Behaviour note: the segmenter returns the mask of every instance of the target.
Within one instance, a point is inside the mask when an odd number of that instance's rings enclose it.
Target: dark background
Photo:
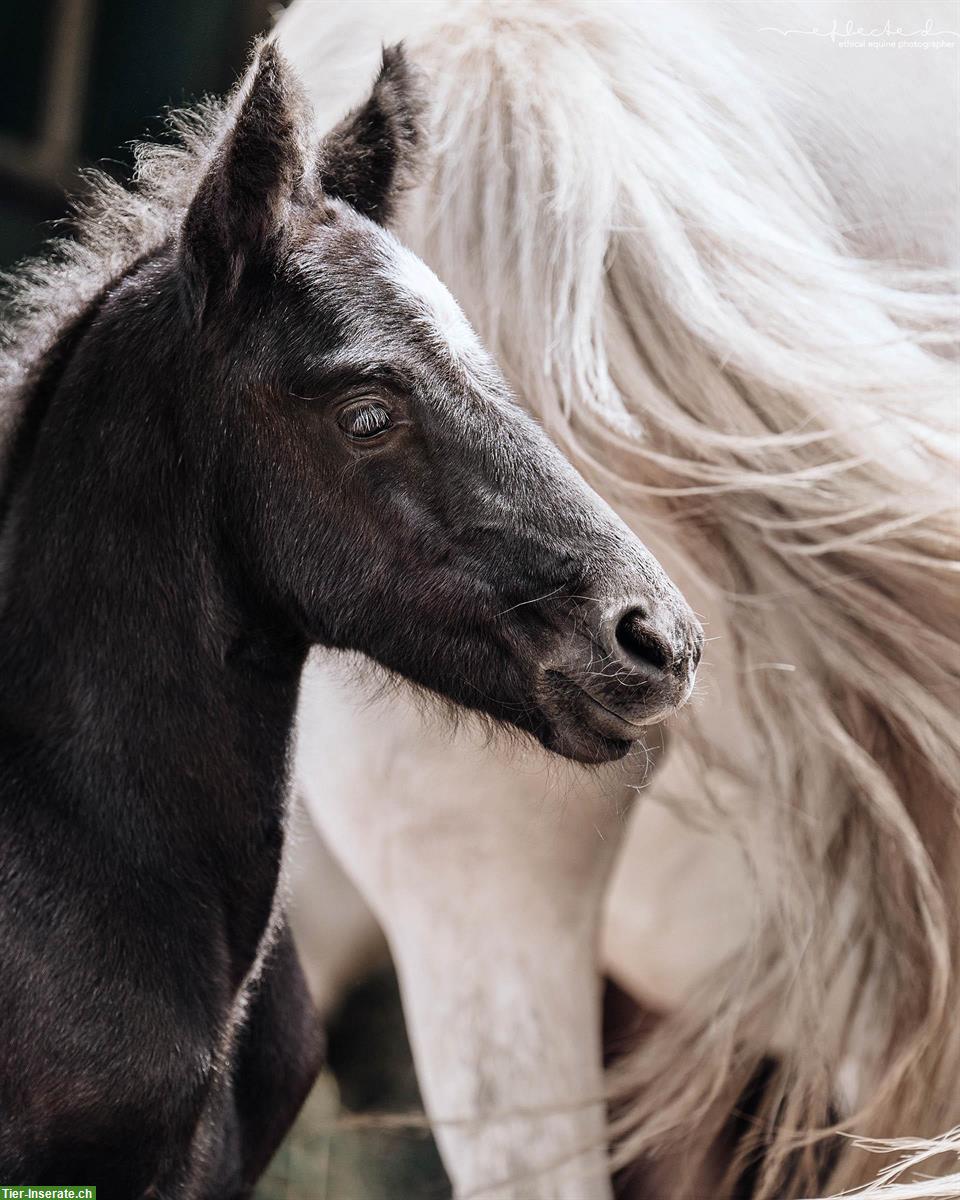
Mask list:
[[[77,167],[95,164],[121,176],[130,170],[130,141],[161,132],[163,111],[229,88],[242,67],[250,37],[269,24],[272,5],[266,0],[31,0],[0,0],[0,268],[36,250],[53,231],[49,223],[65,213],[64,192],[78,188]]]

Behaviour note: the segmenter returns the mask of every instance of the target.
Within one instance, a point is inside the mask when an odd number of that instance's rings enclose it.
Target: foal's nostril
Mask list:
[[[645,615],[640,609],[632,609],[625,613],[617,623],[615,634],[617,643],[631,660],[645,666],[652,666],[661,672],[666,670],[672,665],[673,655],[670,649],[660,637],[652,631],[646,621]]]

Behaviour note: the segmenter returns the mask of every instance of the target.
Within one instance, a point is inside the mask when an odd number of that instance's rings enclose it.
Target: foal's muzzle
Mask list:
[[[602,762],[622,757],[643,731],[644,726],[660,721],[688,700],[704,645],[700,624],[678,593],[661,600],[637,599],[616,603],[593,601],[581,616],[580,632],[547,661],[543,673],[542,707],[551,724],[550,745],[562,754],[587,762]]]

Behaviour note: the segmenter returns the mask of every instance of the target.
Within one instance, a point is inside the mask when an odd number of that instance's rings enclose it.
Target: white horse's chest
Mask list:
[[[406,689],[375,691],[354,659],[317,655],[305,674],[301,698],[297,774],[309,808],[354,878],[375,882],[374,908],[393,903],[398,884],[392,862],[412,842],[420,841],[426,870],[447,877],[453,893],[469,878],[474,889],[486,874],[491,883],[490,916],[495,913],[497,880],[528,872],[532,853],[556,856],[556,873],[568,872],[571,896],[577,892],[581,860],[609,856],[640,777],[639,771],[590,772],[551,760],[537,748],[500,744],[468,726],[455,733],[440,717],[431,718]],[[632,813],[607,902],[602,952],[606,967],[621,984],[655,1007],[673,1007],[702,975],[746,936],[749,896],[735,840],[718,832],[701,833],[674,814],[696,805],[698,783],[682,751],[684,722],[695,716],[698,732],[743,762],[751,761],[749,728],[737,701],[737,672],[719,608],[666,543],[660,544],[645,530],[641,534],[705,620],[709,641],[693,711],[678,718],[670,751]],[[570,850],[571,834],[581,839],[575,854]],[[537,902],[532,878],[530,902]]]

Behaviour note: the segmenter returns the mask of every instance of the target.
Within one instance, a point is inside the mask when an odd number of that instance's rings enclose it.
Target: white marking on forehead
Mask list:
[[[452,294],[428,266],[416,255],[390,234],[383,239],[386,256],[384,277],[404,299],[413,301],[422,312],[422,319],[434,330],[437,343],[444,346],[453,360],[460,365],[481,373],[487,362],[487,357],[478,338]]]

